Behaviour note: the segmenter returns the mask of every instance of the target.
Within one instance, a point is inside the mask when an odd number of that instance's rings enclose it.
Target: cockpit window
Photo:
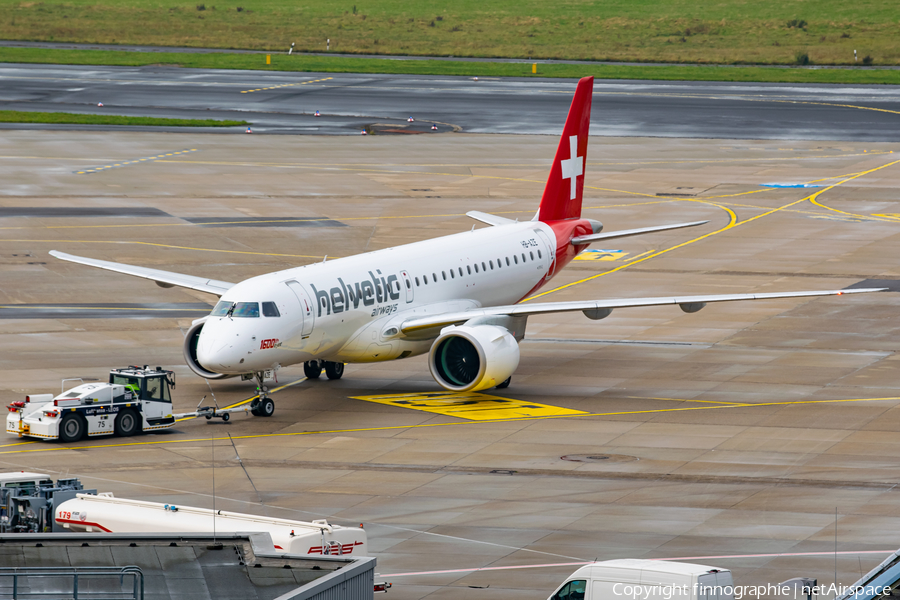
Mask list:
[[[219,301],[215,306],[209,316],[225,316],[230,308],[235,303],[228,301]]]
[[[263,302],[262,305],[263,315],[266,317],[280,317],[280,314],[275,303],[276,302]]]
[[[259,317],[259,304],[256,302],[237,302],[231,316],[238,318],[255,318]]]

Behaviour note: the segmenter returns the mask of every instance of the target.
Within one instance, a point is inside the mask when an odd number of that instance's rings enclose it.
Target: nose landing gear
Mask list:
[[[258,384],[257,386],[258,398],[253,401],[250,406],[250,411],[254,416],[269,417],[273,415],[275,408],[274,401],[268,397],[268,389],[264,383],[264,372],[257,372],[254,374]]]

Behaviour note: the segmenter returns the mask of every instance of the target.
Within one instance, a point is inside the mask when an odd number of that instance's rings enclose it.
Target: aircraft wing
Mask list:
[[[716,302],[826,296],[884,291],[888,288],[866,288],[860,289],[739,294],[621,299],[577,301],[511,305],[479,308],[462,311],[412,318],[402,323],[400,329],[404,334],[431,328],[460,324],[478,317],[503,316],[518,317],[553,313],[583,311],[588,318],[599,319],[606,317],[613,309],[622,308],[670,305],[678,304],[685,312],[696,312],[708,303]]]
[[[591,234],[575,237],[571,240],[571,244],[578,245],[610,239],[626,237],[656,232],[697,226],[705,224],[709,222],[708,220],[684,223],[670,225],[656,226],[627,230],[616,231],[612,232]]]
[[[152,280],[162,287],[182,287],[212,294],[220,297],[229,289],[236,284],[232,283],[160,270],[76,256],[53,250],[49,254],[59,259]]]

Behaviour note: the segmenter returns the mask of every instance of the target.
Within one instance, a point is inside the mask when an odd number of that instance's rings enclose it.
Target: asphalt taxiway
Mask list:
[[[0,107],[9,110],[46,111],[196,119],[203,118],[248,120],[257,133],[357,135],[365,128],[432,134],[431,124],[441,133],[453,130],[471,133],[560,134],[575,82],[561,79],[474,78],[433,76],[209,70],[158,66],[130,67],[0,64]],[[881,141],[891,142],[900,138],[900,95],[897,86],[856,86],[709,82],[597,80],[593,93],[593,135],[736,139]],[[3,129],[122,130],[113,126],[2,124]],[[242,127],[216,130],[221,133],[244,132]],[[424,126],[409,126],[410,115]]]
[[[0,445],[0,468],[80,477],[87,485],[125,497],[211,507],[213,464],[218,509],[365,525],[382,574],[395,584],[389,598],[541,599],[583,560],[618,558],[684,558],[732,569],[739,584],[775,583],[800,575],[831,583],[837,534],[837,579],[847,585],[895,548],[900,506],[900,397],[897,393],[900,295],[888,293],[713,305],[691,315],[672,307],[621,310],[599,323],[570,313],[530,319],[520,366],[509,388],[462,399],[441,394],[421,357],[385,364],[349,365],[342,381],[306,381],[297,367],[279,371],[273,418],[236,417],[228,423],[186,420],[163,434],[56,444],[8,437]],[[160,365],[177,371],[176,411],[191,411],[204,395],[225,407],[251,398],[252,385],[231,380],[207,382],[189,373],[181,357],[182,332],[215,298],[54,260],[50,250],[236,281],[259,273],[466,230],[474,225],[463,213],[476,209],[521,219],[533,216],[557,140],[551,137],[470,135],[347,138],[9,131],[0,138],[0,311],[18,310],[0,321],[0,401],[7,403],[28,392],[54,392],[64,377],[105,378],[108,368],[136,364]],[[706,227],[619,240],[565,269],[537,301],[676,294],[832,289],[900,280],[900,156],[892,145],[872,143],[723,141],[611,138],[593,141],[588,155],[585,214],[615,229],[706,219]],[[761,184],[822,186],[806,188],[765,187]]]

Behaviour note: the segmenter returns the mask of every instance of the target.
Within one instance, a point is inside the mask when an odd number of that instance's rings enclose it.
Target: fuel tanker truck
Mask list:
[[[91,494],[77,493],[74,497],[55,506],[54,518],[56,526],[77,532],[152,533],[166,532],[209,533],[265,532],[270,534],[275,550],[297,555],[367,556],[367,536],[362,527],[345,527],[329,524],[325,519],[304,522],[177,505],[117,498],[110,493]]]

